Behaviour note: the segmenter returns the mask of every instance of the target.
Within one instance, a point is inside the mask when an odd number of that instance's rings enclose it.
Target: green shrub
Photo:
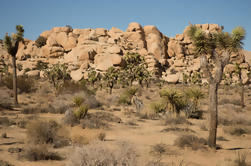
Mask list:
[[[73,100],[74,105],[78,107],[80,107],[83,103],[85,101],[83,97],[79,96],[75,96]]]
[[[39,70],[44,70],[48,68],[48,63],[46,63],[40,60],[38,60],[36,65],[36,69]]]
[[[36,39],[35,44],[38,48],[40,48],[45,45],[46,45],[47,38],[43,37],[44,36],[40,36]]]
[[[156,101],[158,102],[151,103],[150,106],[152,110],[156,113],[165,113],[166,109],[166,105],[161,101]]]
[[[88,110],[88,106],[86,105],[82,105],[78,107],[76,111],[75,109],[74,116],[75,114],[76,118],[80,120],[80,119],[84,118],[87,114]]]
[[[166,109],[177,115],[181,112],[180,111],[185,109],[187,105],[187,103],[185,99],[183,94],[180,92],[174,89],[171,89],[167,88],[160,91],[160,97],[165,101],[166,105]]]
[[[132,97],[137,93],[138,89],[139,91],[138,87],[130,87],[126,89],[119,97],[118,103],[121,104],[129,105],[133,104],[131,102]]]

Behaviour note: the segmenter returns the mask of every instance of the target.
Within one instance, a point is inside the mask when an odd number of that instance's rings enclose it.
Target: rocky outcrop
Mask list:
[[[161,77],[168,82],[173,83],[183,82],[183,74],[191,77],[201,72],[200,69],[200,58],[195,56],[193,46],[191,41],[187,34],[188,28],[187,26],[182,34],[177,34],[174,38],[169,38],[160,32],[156,26],[150,25],[142,26],[138,23],[134,22],[128,25],[126,32],[114,27],[109,30],[103,28],[89,29],[73,29],[69,26],[63,27],[57,27],[39,34],[46,39],[46,44],[39,48],[35,43],[35,41],[28,40],[26,39],[24,43],[20,45],[17,55],[17,64],[21,64],[23,70],[19,72],[19,74],[26,73],[23,71],[36,70],[29,72],[30,75],[35,76],[39,74],[35,67],[38,60],[50,64],[63,63],[67,64],[72,78],[76,81],[82,79],[90,67],[102,72],[106,70],[111,66],[120,67],[124,65],[123,56],[130,52],[138,53],[143,56],[148,66],[148,70],[156,75]],[[250,70],[251,58],[250,53],[244,51],[241,53],[231,55],[231,64],[227,65],[224,72],[231,77],[236,77],[232,74],[234,70],[233,65],[236,63],[240,64],[241,70],[245,83],[251,80],[246,76]],[[216,24],[196,24],[205,31],[211,32],[222,31],[223,27]],[[0,56],[7,61],[9,60],[7,53],[0,48]]]

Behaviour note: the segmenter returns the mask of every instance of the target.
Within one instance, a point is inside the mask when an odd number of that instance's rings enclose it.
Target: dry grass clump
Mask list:
[[[243,153],[238,152],[237,155],[237,159],[236,157],[235,162],[236,166],[250,166],[250,164],[247,164],[246,160],[247,158],[248,153],[247,152],[243,152]]]
[[[237,106],[241,106],[241,101],[238,99],[232,99],[225,98],[221,99],[218,103],[220,105],[232,104]]]
[[[187,128],[172,127],[167,127],[169,128],[166,128],[160,131],[163,132],[190,132],[195,133],[195,131],[191,129]]]
[[[229,134],[231,135],[240,136],[246,134],[251,134],[251,129],[247,127],[239,126],[226,126],[228,127],[224,127],[223,130],[224,132]]]
[[[10,124],[10,122],[8,118],[9,117],[0,117],[0,125],[7,126],[11,125]]]
[[[192,123],[188,121],[186,117],[182,116],[176,116],[178,117],[170,116],[165,116],[163,119],[163,124],[166,125],[173,125],[186,124],[191,125]]]
[[[249,117],[244,113],[237,113],[233,111],[228,111],[227,113],[223,114],[223,113],[219,115],[219,119],[218,120],[219,124],[226,126],[235,125],[242,125],[251,126],[251,118]]]
[[[51,120],[52,121],[33,120],[26,125],[27,130],[26,135],[27,133],[27,137],[30,143],[39,144],[46,144],[50,143],[51,144],[57,144],[57,146],[60,146],[58,145],[61,141],[64,144],[66,144],[66,138],[67,140],[66,133],[67,135],[66,130],[63,130],[63,127],[60,125],[55,121]]]
[[[26,76],[18,76],[17,79],[17,88],[19,89],[19,93],[28,93],[34,90],[35,90],[35,83],[34,79],[30,78],[29,78]],[[9,89],[13,89],[13,76],[11,75],[6,75],[6,76],[2,78],[4,79],[2,81],[5,86]]]
[[[0,166],[15,166],[6,161],[0,160]]]
[[[98,140],[103,141],[105,141],[106,133],[102,132],[101,131],[98,135]]]
[[[39,144],[37,145],[31,145],[26,148],[25,149],[23,156],[24,157],[29,160],[31,161],[48,160],[60,160],[63,158],[57,153],[49,151],[48,145],[43,144]]]
[[[76,147],[74,152],[70,157],[69,164],[68,162],[67,166],[133,166],[137,165],[137,161],[136,154],[135,150],[127,143],[120,143],[116,144],[117,147],[113,149],[103,142],[97,141],[99,142],[94,142],[90,144],[86,145],[82,147]]]
[[[161,156],[165,154],[166,152],[167,154],[167,145],[163,143],[159,143],[154,145],[151,147],[151,149],[150,153],[155,154],[153,155]]]
[[[204,138],[200,138],[194,135],[182,135],[180,136],[175,140],[174,145],[179,147],[182,148],[188,147],[192,148],[192,150],[204,149],[207,144],[207,142]]]

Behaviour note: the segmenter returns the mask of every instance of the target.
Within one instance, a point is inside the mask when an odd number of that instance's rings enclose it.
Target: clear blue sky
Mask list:
[[[109,29],[114,26],[120,29],[125,30],[130,22],[138,22],[142,25],[156,25],[159,29],[162,32],[169,37],[173,37],[178,33],[182,33],[184,28],[188,25],[189,21],[194,24],[215,23],[225,26],[225,31],[230,31],[236,26],[242,26],[246,29],[247,33],[244,43],[244,48],[251,51],[251,0],[171,0],[88,0],[0,0],[0,38],[2,39],[7,31],[10,33],[15,31],[15,25],[22,24],[25,30],[25,37],[33,40],[37,38],[41,32],[51,29],[52,27],[70,25],[74,28],[94,28],[101,27]]]

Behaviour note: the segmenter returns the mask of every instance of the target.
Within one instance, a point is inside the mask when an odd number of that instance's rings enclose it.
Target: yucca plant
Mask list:
[[[73,99],[73,102],[76,107],[80,107],[84,102],[85,101],[83,97],[79,96],[75,96]]]
[[[175,114],[176,116],[179,115],[180,111],[185,108],[185,102],[184,97],[181,93],[174,89],[169,89],[167,88],[160,91],[160,97],[163,98],[166,103],[166,108],[167,112],[169,110]]]
[[[23,38],[24,30],[22,25],[18,25],[17,24],[16,29],[17,32],[11,36],[7,35],[9,34],[7,32],[4,39],[4,44],[7,51],[11,56],[12,58],[13,76],[13,87],[14,101],[14,105],[18,105],[17,90],[17,80],[16,63],[16,55],[19,47],[19,43],[22,42],[23,42],[24,39]]]
[[[205,98],[205,94],[198,88],[190,88],[186,90],[185,93],[186,98],[192,102],[194,109],[194,111],[198,111],[198,109],[199,101],[204,98]]]
[[[76,118],[80,120],[81,119],[85,117],[87,115],[88,111],[88,106],[86,105],[82,105],[80,106],[75,110],[74,114]]]
[[[195,25],[191,25],[187,33],[190,38],[195,49],[194,50],[197,56],[200,56],[201,60],[200,65],[201,63],[201,68],[205,76],[207,77],[209,85],[209,101],[210,123],[208,145],[212,148],[216,148],[217,123],[218,111],[218,87],[222,79],[224,67],[229,63],[230,56],[233,52],[237,52],[241,49],[243,44],[242,42],[245,36],[245,30],[241,27],[237,27],[232,30],[232,33],[224,32],[221,30],[212,33],[204,31],[199,27]]]

